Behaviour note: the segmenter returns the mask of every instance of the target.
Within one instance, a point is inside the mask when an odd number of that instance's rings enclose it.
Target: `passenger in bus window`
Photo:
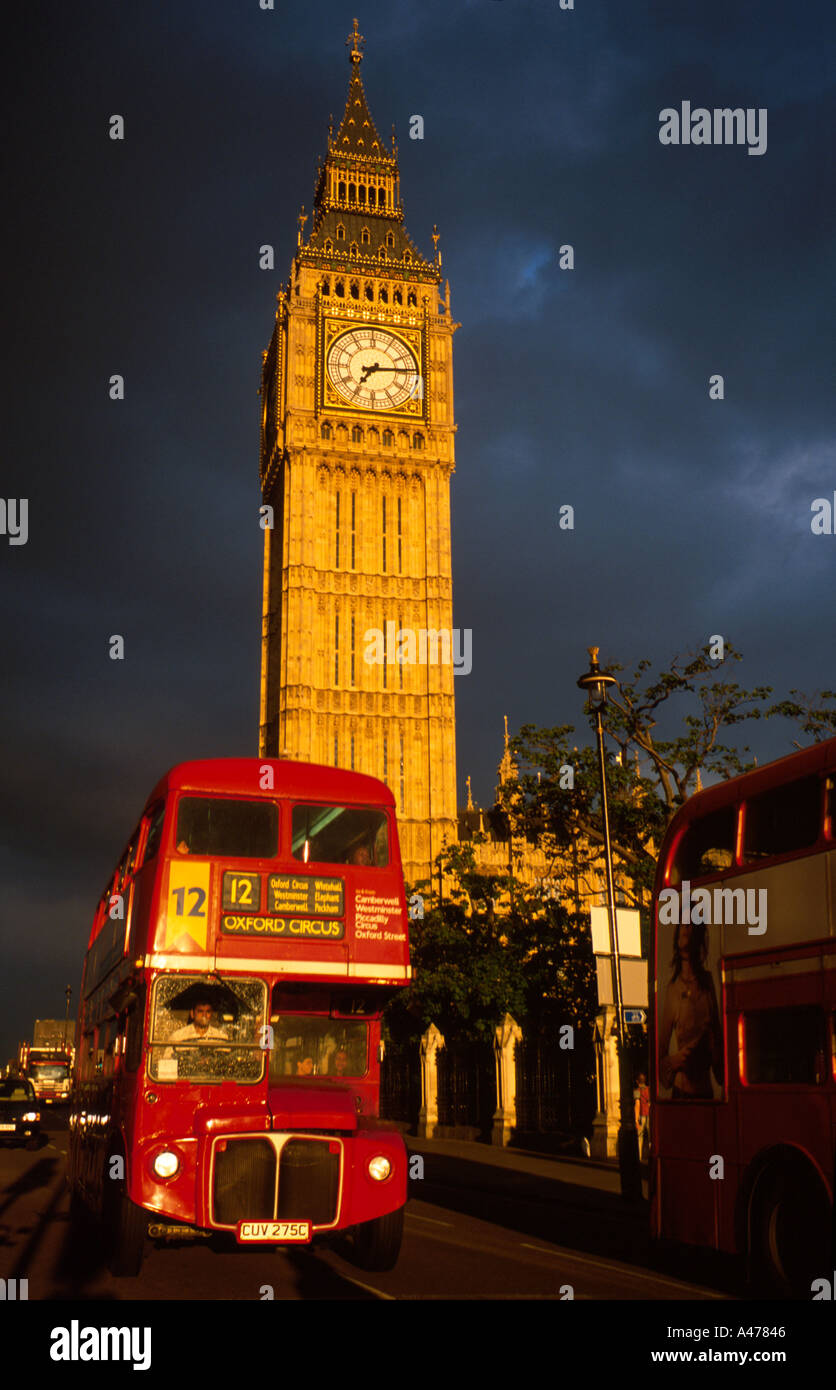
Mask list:
[[[308,1076],[314,1074],[314,1062],[312,1056],[306,1056],[297,1063],[297,1075]]]
[[[223,1031],[212,1026],[211,1021],[214,1010],[209,999],[197,1000],[189,1011],[189,1023],[173,1032],[170,1036],[170,1041],[175,1043],[189,1041],[228,1040],[228,1035]]]
[[[353,848],[349,855],[348,862],[354,865],[369,866],[374,863],[372,852],[367,844],[361,843]]]
[[[722,1089],[724,1078],[722,1038],[714,981],[707,965],[708,945],[706,925],[686,922],[675,928],[670,978],[665,995],[659,1039],[659,1079],[663,1087],[671,1087],[671,1099],[714,1099],[711,1072]]]
[[[348,1074],[348,1055],[345,1049],[339,1048],[335,1054],[333,1060],[333,1074],[337,1076],[343,1076]]]

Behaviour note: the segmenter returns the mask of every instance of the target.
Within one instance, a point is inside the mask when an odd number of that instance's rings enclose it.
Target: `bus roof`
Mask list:
[[[394,796],[388,786],[379,779],[360,773],[318,764],[279,759],[253,758],[221,758],[185,762],[174,766],[159,780],[147,800],[146,807],[159,800],[173,790],[209,794],[217,792],[247,796],[268,794],[342,802],[379,805],[394,808]],[[274,786],[269,792],[259,786],[264,767],[272,767],[274,774]]]
[[[824,772],[836,771],[836,736],[793,753],[695,793],[678,810],[668,825],[665,838],[669,841],[672,835],[683,825],[719,809],[758,795],[782,784]]]

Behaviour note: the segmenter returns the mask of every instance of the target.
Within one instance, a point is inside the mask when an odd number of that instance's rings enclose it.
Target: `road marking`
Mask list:
[[[532,1245],[525,1242],[519,1242],[523,1247],[592,1266],[598,1269],[606,1269],[612,1272],[653,1283],[663,1283],[687,1291],[698,1289],[709,1298],[727,1302],[727,1295],[706,1290],[700,1285],[683,1283],[664,1274],[648,1274],[631,1266],[615,1264],[600,1258],[590,1258],[562,1248],[551,1249]]]
[[[431,1218],[422,1217],[414,1213],[408,1212],[406,1218],[425,1222],[451,1228],[453,1227],[453,1223],[443,1221]]]
[[[390,1301],[397,1301],[396,1297],[366,1284],[349,1276],[342,1274],[341,1276],[349,1282],[372,1294],[379,1299]]]

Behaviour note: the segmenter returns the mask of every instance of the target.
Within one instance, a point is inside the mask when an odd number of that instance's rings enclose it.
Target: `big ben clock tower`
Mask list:
[[[440,301],[441,263],[436,233],[434,261],[424,259],[405,231],[395,142],[389,150],[374,127],[361,79],[361,39],[355,19],[350,45],[351,77],[344,116],[319,172],[308,240],[302,212],[290,279],[278,295],[275,328],[263,362],[261,462],[262,497],[272,510],[273,529],[265,529],[260,753],[352,768],[384,779],[396,798],[405,875],[412,883],[430,877],[434,854],[456,836],[454,677],[447,644],[453,639],[449,492],[454,463],[452,340],[449,289]]]

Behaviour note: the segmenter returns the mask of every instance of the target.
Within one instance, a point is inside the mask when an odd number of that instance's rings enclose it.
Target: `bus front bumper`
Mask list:
[[[282,1131],[248,1132],[206,1136],[198,1146],[193,1139],[170,1150],[189,1148],[191,1161],[166,1181],[153,1181],[153,1155],[142,1165],[144,1181],[133,1199],[164,1220],[150,1223],[151,1235],[177,1239],[176,1226],[194,1228],[194,1235],[225,1231],[243,1243],[259,1242],[277,1244],[305,1242],[318,1236],[347,1229],[396,1211],[406,1203],[408,1155],[401,1135],[392,1131],[364,1130],[349,1134]]]

